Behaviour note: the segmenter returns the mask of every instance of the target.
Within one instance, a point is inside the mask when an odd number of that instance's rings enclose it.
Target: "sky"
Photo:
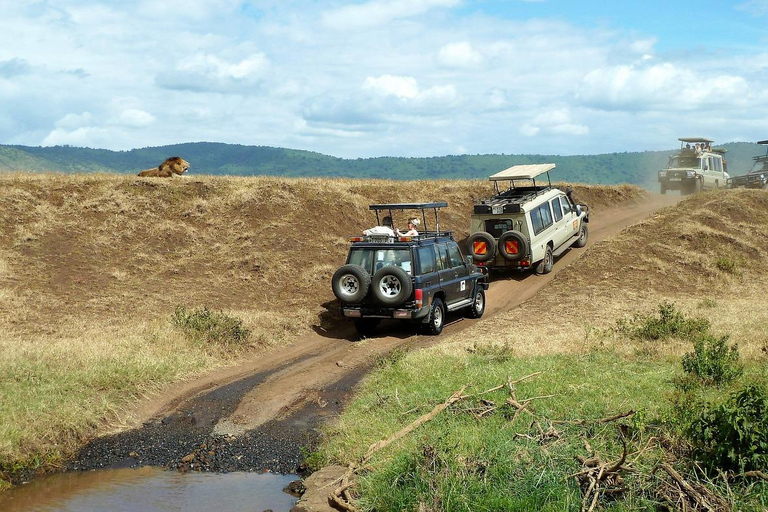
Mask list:
[[[768,0],[705,1],[423,0],[314,1],[308,0],[0,0],[0,144],[39,146],[65,145],[120,150],[202,141],[302,149],[345,158],[479,154],[530,154],[571,155],[675,149],[678,137],[707,137],[719,142],[768,140]]]

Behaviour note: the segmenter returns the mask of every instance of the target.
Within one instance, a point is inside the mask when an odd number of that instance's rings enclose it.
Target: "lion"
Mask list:
[[[164,161],[161,165],[156,168],[148,169],[140,172],[137,176],[144,177],[169,177],[182,176],[189,169],[190,165],[189,163],[180,157],[170,157]]]

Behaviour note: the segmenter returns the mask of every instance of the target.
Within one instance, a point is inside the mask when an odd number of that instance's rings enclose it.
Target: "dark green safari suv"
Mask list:
[[[422,225],[426,229],[427,211],[434,212],[434,230],[425,230],[414,236],[402,236],[387,234],[371,234],[352,237],[346,263],[335,272],[332,279],[333,292],[340,302],[342,316],[354,320],[357,331],[363,335],[370,335],[382,319],[398,319],[419,325],[425,333],[436,335],[442,332],[447,312],[462,310],[471,318],[481,318],[485,309],[485,291],[489,287],[486,275],[472,263],[471,257],[464,257],[451,232],[439,230],[438,210],[447,206],[446,202],[427,203],[402,203],[370,205],[370,209],[376,212],[377,224],[381,213],[388,212],[391,219],[394,211],[415,210],[421,213]]]

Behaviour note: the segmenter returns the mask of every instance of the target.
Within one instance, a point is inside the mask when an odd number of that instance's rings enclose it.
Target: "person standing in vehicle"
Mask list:
[[[395,236],[395,230],[393,230],[393,224],[391,216],[385,216],[382,220],[382,225],[371,228],[363,231],[364,235],[382,235]]]
[[[408,231],[402,232],[398,229],[396,232],[398,236],[419,236],[417,229],[421,221],[417,218],[410,218],[408,221]]]

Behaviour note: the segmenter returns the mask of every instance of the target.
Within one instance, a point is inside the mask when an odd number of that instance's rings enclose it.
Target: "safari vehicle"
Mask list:
[[[547,164],[517,165],[492,175],[489,180],[493,182],[495,194],[491,197],[475,200],[470,222],[470,234],[467,240],[468,251],[478,265],[488,269],[511,269],[526,270],[533,269],[536,273],[545,274],[552,270],[555,258],[573,246],[585,247],[588,237],[589,212],[587,205],[577,205],[572,197],[572,190],[568,188],[565,192],[551,185],[550,172],[556,164]]]
[[[743,187],[747,188],[768,189],[768,147],[766,154],[753,157],[754,163],[752,168],[747,174],[730,178],[727,183],[727,188],[739,188]],[[761,145],[768,145],[768,139],[757,143]]]
[[[447,312],[461,310],[471,318],[480,318],[485,310],[485,291],[488,287],[487,277],[472,262],[471,258],[464,257],[451,231],[441,231],[438,219],[438,210],[447,206],[446,202],[418,203],[373,204],[368,207],[376,213],[377,226],[381,224],[380,214],[386,211],[391,219],[393,212],[405,210],[420,211],[423,230],[416,236],[402,236],[383,234],[352,236],[346,263],[335,272],[332,279],[332,289],[340,304],[342,315],[354,321],[357,331],[364,336],[370,335],[382,319],[397,319],[416,324],[427,334],[438,335],[443,329]],[[434,230],[427,230],[427,212],[434,213]]]
[[[681,145],[680,150],[670,157],[667,167],[658,172],[658,180],[660,184],[660,193],[665,195],[668,190],[679,190],[683,195],[699,192],[703,190],[725,187],[729,178],[724,157],[726,149],[713,149],[711,145],[713,141],[706,138],[679,138]]]

